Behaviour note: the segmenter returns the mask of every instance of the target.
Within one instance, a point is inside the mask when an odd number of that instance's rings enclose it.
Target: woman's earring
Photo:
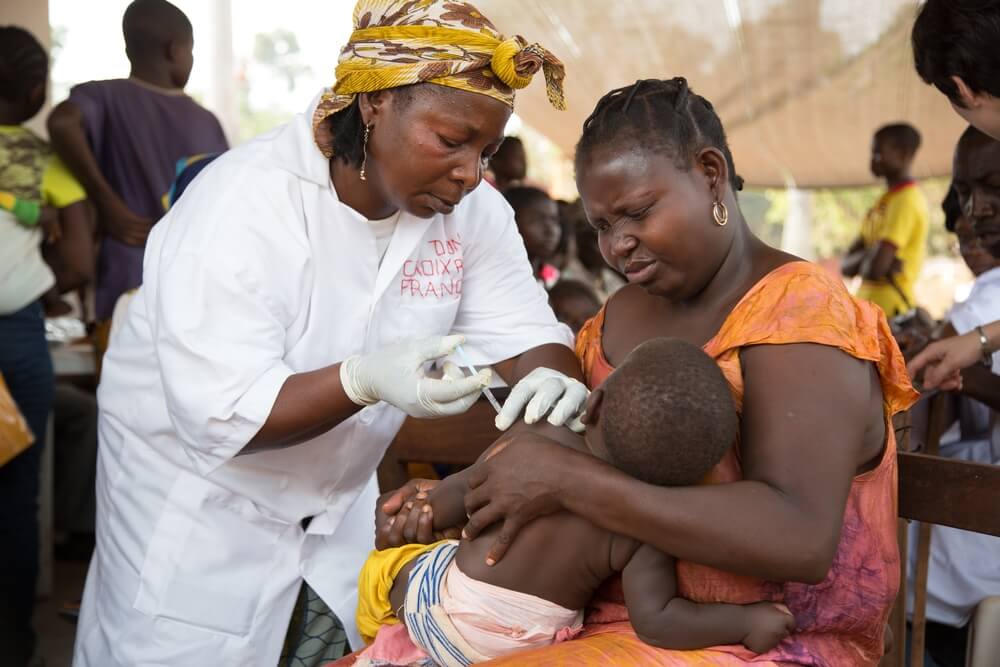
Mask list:
[[[728,210],[725,204],[720,201],[713,202],[712,213],[716,225],[722,227],[728,223]]]
[[[363,159],[359,175],[361,181],[366,181],[366,179],[367,144],[369,139],[371,124],[367,124],[364,129],[363,138]]]

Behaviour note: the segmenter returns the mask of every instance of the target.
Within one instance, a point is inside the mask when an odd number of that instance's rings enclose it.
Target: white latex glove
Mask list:
[[[497,428],[504,431],[516,422],[523,409],[525,422],[529,424],[535,423],[548,413],[548,423],[557,426],[565,426],[578,433],[583,432],[586,428],[579,419],[585,409],[589,392],[584,384],[557,371],[541,367],[534,370],[516,384],[510,393],[495,421]]]
[[[492,376],[491,368],[480,370],[478,374],[466,377],[460,368],[450,362],[445,362],[442,379],[426,378],[425,367],[428,362],[451,354],[465,339],[461,336],[436,336],[425,339],[401,343],[363,356],[355,355],[342,362],[340,369],[341,382],[346,394],[355,404],[367,406],[384,400],[413,417],[426,418],[450,416],[464,413],[478,400],[481,389],[489,384]]]

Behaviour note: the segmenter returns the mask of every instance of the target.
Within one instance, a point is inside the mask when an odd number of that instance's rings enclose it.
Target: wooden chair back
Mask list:
[[[907,578],[908,548],[909,544],[907,521],[919,521],[914,578],[914,599],[910,667],[922,667],[926,633],[926,607],[930,549],[934,524],[1000,536],[1000,513],[995,511],[1000,504],[1000,467],[938,457],[941,437],[948,425],[944,423],[948,396],[941,394],[931,399],[927,438],[923,453],[907,452],[908,437],[899,438],[902,445],[898,454],[899,486],[898,500],[900,521],[899,538],[901,564],[900,591],[890,621],[894,637],[893,649],[880,664],[889,667],[905,667]]]

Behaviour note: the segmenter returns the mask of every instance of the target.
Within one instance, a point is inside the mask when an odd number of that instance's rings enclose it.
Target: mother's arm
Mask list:
[[[742,351],[745,384],[741,449],[744,480],[728,484],[675,488],[644,484],[593,458],[546,442],[516,442],[470,471],[467,507],[473,513],[465,529],[471,537],[499,519],[505,524],[489,557],[499,559],[521,526],[535,516],[562,508],[587,517],[603,528],[632,537],[675,556],[733,572],[777,580],[817,582],[826,576],[838,542],[845,504],[856,469],[878,452],[864,450],[873,402],[881,406],[880,392],[873,390],[871,366],[831,347],[807,344],[756,346]]]

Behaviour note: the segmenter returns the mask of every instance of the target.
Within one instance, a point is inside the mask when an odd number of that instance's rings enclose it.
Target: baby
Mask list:
[[[604,580],[621,572],[625,601],[635,632],[647,643],[664,648],[687,649],[741,643],[758,654],[770,650],[794,629],[794,618],[784,606],[766,601],[747,605],[695,603],[679,597],[673,558],[633,539],[605,531],[576,514],[560,512],[537,519],[523,529],[503,560],[490,568],[484,563],[495,536],[489,531],[471,541],[446,540],[430,545],[411,545],[371,553],[359,580],[358,626],[363,635],[378,634],[376,642],[363,652],[355,665],[465,665],[569,639],[582,631],[582,611]],[[676,339],[655,339],[638,346],[590,397],[585,442],[589,452],[648,484],[673,486],[696,484],[703,479],[736,440],[738,423],[729,387],[713,360],[698,347]],[[442,481],[429,498],[436,524],[452,525],[465,514],[461,491],[448,488],[454,477]]]

